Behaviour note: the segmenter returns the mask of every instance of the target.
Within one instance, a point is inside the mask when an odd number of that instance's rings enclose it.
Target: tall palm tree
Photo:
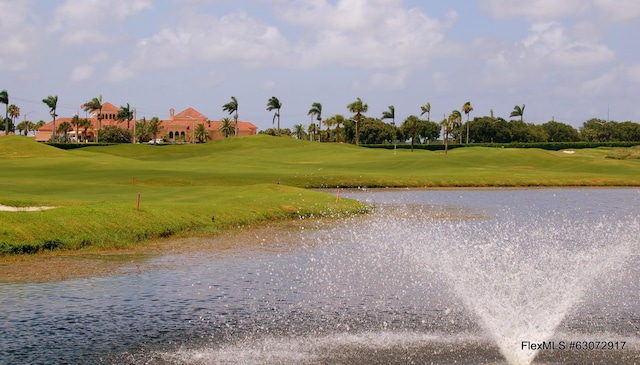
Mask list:
[[[445,148],[445,155],[448,151],[448,139],[449,135],[453,129],[460,123],[461,118],[461,114],[458,110],[454,110],[447,119],[446,115],[440,124],[444,129],[444,137],[443,137]]]
[[[514,108],[514,109],[510,114],[510,118],[517,117],[519,116],[521,120],[522,121],[523,121],[523,117],[525,106],[525,104],[523,104],[521,108],[519,105],[515,105]]]
[[[420,121],[418,117],[414,115],[410,115],[404,122],[403,124],[404,128],[408,129],[411,135],[411,151],[412,153],[414,149],[414,145],[415,137],[417,133],[419,126]]]
[[[421,116],[425,114],[426,112],[427,116],[427,121],[430,122],[430,118],[431,106],[429,102],[428,101],[425,105],[421,106]]]
[[[73,116],[70,124],[74,127],[75,127],[75,132],[76,142],[79,142],[79,133],[78,135],[80,124],[81,126],[81,120],[77,114],[74,114]]]
[[[95,97],[91,100],[82,105],[83,110],[91,113],[98,112],[97,116],[98,124],[98,132],[101,128],[101,122],[103,118],[102,113],[102,95],[98,96],[100,97]],[[98,134],[96,131],[96,142],[98,142]]]
[[[56,113],[58,99],[57,95],[53,96],[51,95],[41,101],[48,106],[46,107],[49,107],[50,111],[50,113],[51,117],[52,115],[53,121],[52,130],[54,134],[53,135],[57,132],[56,127],[56,117],[58,116]]]
[[[161,127],[162,121],[157,117],[153,117],[149,123],[148,128],[149,133],[153,135],[154,144],[155,144],[157,139],[157,135],[160,133],[162,126]]]
[[[219,125],[218,130],[221,133],[227,138],[230,134],[234,133],[234,127],[231,123],[231,120],[227,117],[226,117],[221,120],[221,124]]]
[[[307,131],[309,136],[309,140],[311,141],[314,140],[315,133],[317,132],[316,129],[316,124],[312,121],[308,127]]]
[[[368,112],[368,105],[362,102],[362,101],[358,96],[357,100],[346,106],[350,112],[355,113],[354,117],[356,124],[356,145],[359,145],[359,134],[358,125],[362,118],[364,113]]]
[[[6,125],[5,129],[5,133],[8,134],[9,124],[8,112],[9,98],[8,92],[7,90],[3,90],[1,91],[0,92],[0,102],[1,104],[5,104],[5,121]]]
[[[235,96],[231,96],[231,101],[227,103],[222,106],[223,111],[229,112],[229,116],[230,115],[234,113],[235,127],[235,136],[238,136],[238,102]],[[226,139],[227,135],[225,135]]]
[[[395,125],[395,109],[393,105],[389,105],[391,106],[388,106],[389,111],[384,111],[383,110],[381,119],[383,120],[386,119],[392,119],[392,120],[391,124]]]
[[[17,119],[20,115],[20,109],[17,105],[13,104],[12,104],[8,106],[8,113],[9,117],[11,117],[12,121],[12,123],[15,127],[15,119]],[[9,127],[7,127],[6,133],[8,136],[9,131]]]
[[[87,142],[87,138],[88,130],[92,125],[90,121],[88,119],[85,118],[81,119],[80,119],[78,127],[83,129],[83,139],[85,143]]]
[[[198,123],[195,129],[194,136],[196,140],[200,143],[204,143],[210,140],[211,136],[205,126],[204,123]]]
[[[462,111],[466,114],[467,118],[466,127],[467,125],[466,144],[468,144],[469,140],[469,115],[472,110],[473,112],[473,108],[469,100],[462,106]]]
[[[306,139],[307,135],[302,124],[297,124],[293,126],[294,129],[293,134],[295,138],[299,140]]]
[[[312,124],[313,122],[313,117],[316,116],[316,120],[318,121],[317,126],[317,128],[314,128],[314,134],[315,132],[318,136],[318,141],[320,141],[320,127],[322,120],[322,104],[318,102],[313,102],[312,105],[311,109],[309,110],[307,115],[310,115],[312,119]]]
[[[275,111],[273,119],[272,124],[275,123],[276,116],[278,121],[277,130],[278,135],[280,135],[280,110],[282,106],[282,103],[274,96],[272,96],[268,101],[266,110],[269,111],[277,110]]]
[[[119,124],[120,123],[126,121],[127,121],[127,130],[131,129],[130,128],[130,123],[134,118],[134,110],[130,108],[129,102],[128,104],[127,102],[126,106],[120,106],[120,110],[119,108],[116,118]]]

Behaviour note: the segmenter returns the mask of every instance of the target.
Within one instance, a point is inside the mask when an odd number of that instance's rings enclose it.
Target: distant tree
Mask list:
[[[229,113],[229,115],[234,114],[235,126],[235,136],[238,136],[238,102],[235,96],[231,96],[231,101],[227,103],[222,106],[223,111],[225,111]],[[225,138],[228,137],[228,134],[225,134]]]
[[[56,113],[57,108],[58,96],[57,95],[53,96],[51,95],[41,101],[48,106],[46,107],[49,107],[50,115],[51,115],[53,119],[52,130],[55,136],[56,130],[56,117],[58,116]]]
[[[149,123],[149,133],[153,136],[154,144],[157,139],[157,137],[161,130],[162,126],[162,121],[157,117],[153,117]]]
[[[116,119],[119,123],[126,121],[127,123],[127,130],[131,129],[130,128],[130,123],[134,118],[134,110],[131,109],[129,103],[127,103],[126,106],[120,106],[120,107],[117,114]]]
[[[233,125],[231,124],[231,120],[227,117],[221,119],[221,122],[218,128],[218,131],[223,134],[226,139],[230,134],[234,133],[235,129]]]
[[[102,95],[98,96],[100,97],[95,97],[91,100],[82,105],[83,110],[92,113],[98,112],[97,116],[98,124],[98,132],[101,128],[101,121],[103,120],[102,109],[103,105],[102,104]],[[97,141],[99,141],[98,137],[99,133],[96,133]]]
[[[421,106],[421,116],[425,114],[427,114],[427,121],[430,121],[430,118],[431,106],[429,102],[428,101],[425,105]]]
[[[12,120],[12,126],[15,125],[15,119],[17,119],[20,115],[20,109],[17,105],[13,104],[12,104],[8,106],[8,112],[9,116]],[[9,127],[6,130],[7,134],[13,129]]]
[[[320,135],[320,130],[322,119],[322,104],[318,102],[313,102],[312,105],[311,109],[309,110],[307,115],[310,115],[312,119],[312,124],[313,122],[313,118],[315,115],[317,122],[317,126],[314,130],[314,134],[318,135],[318,138]],[[317,140],[320,141],[320,138]]]
[[[392,120],[391,124],[395,125],[395,109],[393,105],[389,105],[387,111],[383,111],[382,114],[381,120],[390,119]]]
[[[616,129],[616,133],[618,140],[623,141],[640,141],[640,124],[629,121],[625,121],[617,124]]]
[[[72,130],[72,127],[70,123],[65,121],[59,124],[57,132],[62,134],[65,142],[68,142],[69,140],[68,136],[68,132]]]
[[[368,118],[363,116],[360,121],[361,126],[359,127],[360,141],[365,144],[377,144],[392,143],[397,137],[397,127],[376,118]]]
[[[469,142],[469,116],[473,108],[470,102],[468,100],[462,107],[462,111],[466,114],[467,118],[466,127],[467,125],[466,136],[466,144],[470,143]]]
[[[282,106],[282,104],[279,100],[279,99],[274,96],[272,96],[268,101],[266,110],[271,111],[275,110],[276,111],[274,114],[272,124],[274,124],[277,117],[278,123],[277,125],[278,135],[280,135],[280,110]]]
[[[81,122],[81,120],[77,114],[74,114],[73,116],[70,124],[75,128],[75,134],[76,142],[79,142],[80,138],[79,137],[79,130]]]
[[[357,100],[347,105],[347,107],[350,112],[355,114],[353,118],[354,118],[355,122],[355,139],[356,145],[359,145],[359,134],[358,125],[364,116],[362,115],[368,111],[368,105],[362,102],[362,101],[358,96]]]
[[[293,131],[293,135],[296,139],[301,140],[305,139],[307,138],[307,134],[304,129],[304,126],[301,124],[297,124],[293,126],[294,130]]]
[[[521,121],[523,121],[523,116],[525,108],[525,104],[523,104],[521,108],[519,105],[514,106],[514,110],[511,112],[509,116],[510,118],[517,117],[519,116]]]
[[[140,121],[136,122],[135,127],[135,138],[137,142],[145,142],[150,140],[152,136],[152,133],[150,132],[149,123],[144,116]]]
[[[8,114],[9,98],[8,92],[7,90],[3,90],[1,91],[0,92],[0,104],[5,104],[5,130],[6,134],[8,134],[9,128],[9,118]]]
[[[406,118],[401,127],[405,134],[411,138],[411,153],[414,149],[415,139],[418,134],[418,131],[420,123],[420,119],[415,115],[411,115]]]
[[[445,155],[448,151],[448,142],[449,136],[451,132],[456,126],[460,124],[461,117],[461,113],[457,110],[453,110],[451,114],[450,114],[448,118],[446,117],[442,120],[441,125],[444,129],[444,134],[443,139],[445,147]]]
[[[211,139],[211,137],[207,129],[204,124],[205,123],[200,123],[196,125],[196,126],[194,134],[196,140],[200,143],[205,143]]]
[[[430,121],[420,120],[418,131],[419,137],[424,139],[428,143],[436,141],[440,136],[440,132],[441,128],[437,123]]]
[[[130,143],[132,139],[132,134],[130,130],[111,125],[108,125],[98,131],[99,135],[99,140],[104,143]]]
[[[313,122],[313,118],[307,129],[308,137],[309,135],[309,140],[315,140],[315,138],[314,138],[317,132],[317,127],[315,123]]]
[[[78,127],[82,129],[83,133],[83,141],[86,143],[88,139],[87,137],[88,133],[88,129],[92,127],[92,124],[90,120],[85,118],[83,118],[79,120],[79,124]]]
[[[259,131],[258,134],[274,136],[286,136],[291,137],[293,133],[292,132],[289,128],[284,128],[279,130],[272,128],[267,128],[269,129]]]
[[[16,125],[15,128],[18,132],[19,136],[23,134],[23,131],[25,131],[24,135],[27,135],[29,130],[29,124],[33,124],[29,121],[25,120]]]
[[[575,142],[581,140],[578,131],[573,127],[569,125],[562,123],[554,121],[549,121],[549,122],[542,124],[541,127],[544,130],[548,137],[548,142]]]
[[[340,142],[341,138],[340,137],[341,132],[340,131],[340,126],[344,124],[345,120],[344,116],[340,114],[337,114],[325,119],[325,124],[327,127],[327,141],[331,141],[335,140],[331,136],[331,132],[330,128],[335,126],[333,135],[334,135],[336,141]]]

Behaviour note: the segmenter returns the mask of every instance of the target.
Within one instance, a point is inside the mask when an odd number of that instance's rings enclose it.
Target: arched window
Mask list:
[[[185,133],[183,130],[181,133],[182,138],[183,137],[185,137]]]
[[[174,138],[174,134],[173,131],[170,131],[169,134],[169,138],[172,139]]]

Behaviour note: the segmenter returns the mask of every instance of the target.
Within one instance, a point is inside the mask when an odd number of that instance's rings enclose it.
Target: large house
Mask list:
[[[158,135],[159,138],[164,138],[171,142],[184,141],[189,142],[193,140],[193,132],[198,124],[203,124],[205,128],[210,134],[211,140],[215,140],[225,138],[224,134],[218,131],[221,121],[215,121],[209,120],[207,116],[190,107],[177,114],[172,107],[169,111],[170,119],[166,120],[162,120],[160,133]],[[92,125],[87,129],[86,134],[87,141],[95,141],[95,138],[97,130],[106,126],[115,126],[126,129],[133,130],[135,122],[140,122],[132,120],[129,124],[127,121],[118,121],[117,116],[119,108],[108,102],[102,104],[102,120],[98,120],[97,113],[88,118]],[[45,142],[51,138],[53,129],[53,120],[38,129],[35,137],[36,141]],[[244,136],[255,135],[258,128],[254,124],[244,121],[238,121],[238,136]],[[71,125],[72,118],[56,118],[56,129],[62,122],[67,122]],[[78,131],[81,140],[85,134],[82,129]],[[75,130],[69,133],[75,136]],[[231,122],[235,127],[235,121]]]

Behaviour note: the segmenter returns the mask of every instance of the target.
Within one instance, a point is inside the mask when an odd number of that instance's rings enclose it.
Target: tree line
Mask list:
[[[392,104],[378,117],[367,116],[368,106],[360,97],[345,107],[352,116],[338,114],[325,118],[322,114],[322,103],[313,102],[307,114],[311,119],[309,125],[295,124],[292,129],[280,129],[280,112],[283,104],[276,96],[267,99],[266,110],[273,113],[272,127],[258,133],[279,136],[287,136],[321,142],[340,142],[357,144],[411,143],[412,150],[415,144],[443,143],[446,147],[448,143],[483,143],[576,142],[580,141],[595,142],[640,141],[640,124],[631,121],[619,122],[593,118],[586,121],[577,129],[570,125],[553,120],[542,124],[527,123],[524,119],[525,105],[515,105],[507,120],[493,115],[470,118],[473,107],[470,101],[465,102],[459,110],[454,110],[438,122],[431,121],[431,104],[427,102],[419,108],[419,115],[410,115],[397,127],[395,117],[395,109]],[[96,141],[109,142],[141,142],[157,139],[163,122],[157,117],[135,121],[135,111],[128,103],[119,109],[116,118],[119,123],[127,123],[126,129],[115,126],[102,127],[102,96],[93,98],[82,105],[83,110],[96,114],[98,122]],[[65,121],[56,126],[58,96],[51,95],[41,101],[48,107],[53,120],[52,142],[70,142],[68,133],[75,130],[75,141],[88,139],[87,132],[92,126],[89,120],[74,115],[70,123]],[[0,102],[6,106],[4,123],[0,123],[0,130],[21,132],[25,134],[42,126],[45,122],[33,123],[26,120],[16,126],[15,121],[20,115],[20,108],[14,104],[10,104],[8,92],[3,89],[0,93]],[[230,116],[222,119],[218,129],[225,137],[238,135],[239,104],[236,96],[231,96],[231,100],[221,106]],[[190,137],[192,142],[207,142],[211,137],[202,122]],[[179,141],[184,136],[179,136],[174,139]],[[131,121],[135,126],[131,132]]]

